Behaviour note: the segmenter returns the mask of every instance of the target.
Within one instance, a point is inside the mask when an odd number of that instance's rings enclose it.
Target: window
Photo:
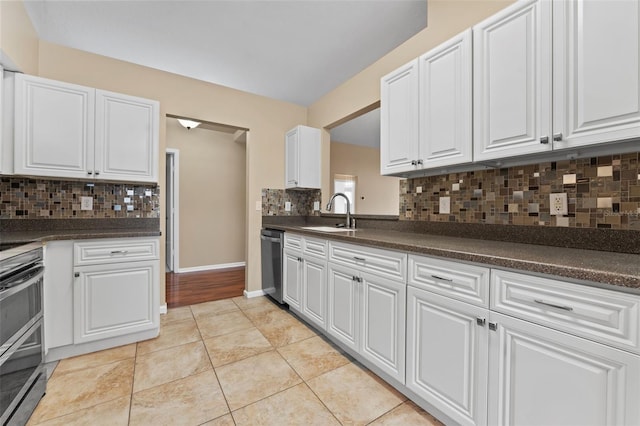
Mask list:
[[[356,185],[357,177],[352,175],[348,175],[334,174],[334,193],[344,193],[350,201],[350,212],[355,214],[355,203]],[[333,209],[333,213],[346,214],[346,202],[343,197],[334,198]]]

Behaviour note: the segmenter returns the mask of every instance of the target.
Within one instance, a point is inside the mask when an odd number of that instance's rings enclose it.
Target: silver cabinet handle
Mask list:
[[[563,134],[561,133],[557,133],[553,135],[553,140],[556,141],[562,141],[563,137]]]
[[[97,176],[101,173],[97,171],[95,173],[96,177]]]
[[[124,254],[128,253],[128,250],[115,250],[110,252],[112,254]]]
[[[423,160],[422,159],[418,159],[417,161],[417,165],[421,165],[423,164]]]
[[[431,275],[432,278],[443,281],[448,282],[453,282],[453,279],[444,278],[436,275]]]
[[[488,325],[489,325],[489,329],[493,331],[496,331],[498,327],[498,324],[495,322],[489,322]]]
[[[560,305],[542,300],[540,299],[534,299],[534,302],[540,304],[551,307],[568,311],[573,311],[573,307],[568,306],[564,305]]]
[[[363,262],[367,260],[364,258],[354,256],[353,259],[356,261],[361,261]]]
[[[417,165],[417,161],[416,160],[412,160],[411,163],[411,165],[415,165],[413,166]]]
[[[482,326],[484,326],[486,322],[486,319],[484,318],[477,317],[476,319],[477,325]]]
[[[88,171],[87,173],[88,175],[92,175],[94,173],[92,171]]]
[[[548,144],[549,142],[549,138],[548,136],[544,136],[540,138],[540,143],[543,144]]]

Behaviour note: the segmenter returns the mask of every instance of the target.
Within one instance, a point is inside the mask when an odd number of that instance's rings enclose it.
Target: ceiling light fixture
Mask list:
[[[202,123],[196,121],[185,119],[178,119],[178,122],[184,127],[189,130],[197,127]]]

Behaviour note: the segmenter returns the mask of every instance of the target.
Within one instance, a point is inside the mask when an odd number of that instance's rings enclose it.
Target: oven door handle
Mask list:
[[[40,263],[38,263],[33,266],[21,274],[15,280],[16,276],[9,279],[0,285],[2,289],[0,292],[0,301],[32,285],[36,282],[41,279],[44,273],[44,266]]]

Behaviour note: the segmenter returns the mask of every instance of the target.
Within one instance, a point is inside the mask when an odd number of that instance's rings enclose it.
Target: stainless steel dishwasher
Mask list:
[[[265,293],[280,304],[284,304],[283,297],[282,267],[284,231],[266,228],[261,229],[261,252],[262,274],[262,288]]]

